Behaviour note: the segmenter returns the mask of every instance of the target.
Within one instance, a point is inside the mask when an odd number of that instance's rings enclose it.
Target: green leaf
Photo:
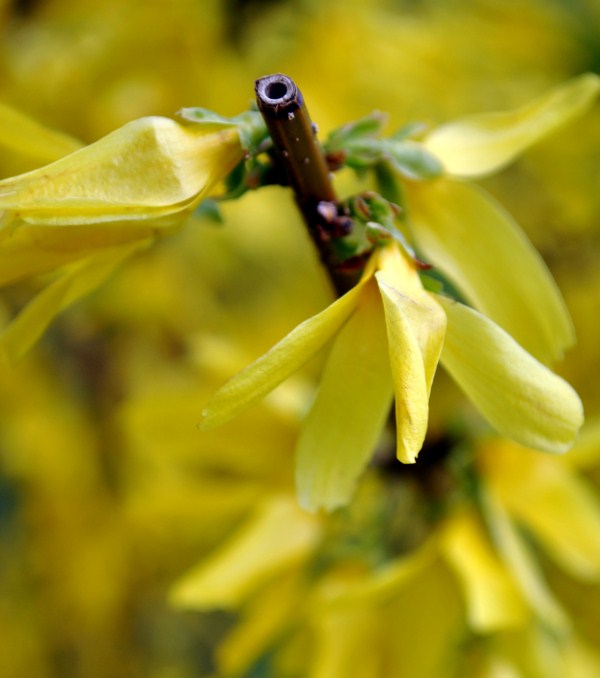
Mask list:
[[[438,177],[443,173],[443,167],[439,160],[424,147],[416,142],[407,140],[403,141],[398,141],[391,139],[383,141],[383,148],[385,153],[390,159],[395,169],[404,177],[414,180],[426,180]]]
[[[387,120],[387,116],[379,111],[374,111],[369,115],[356,121],[348,123],[332,131],[324,145],[327,151],[342,150],[346,150],[346,146],[355,141],[374,137],[380,134]]]

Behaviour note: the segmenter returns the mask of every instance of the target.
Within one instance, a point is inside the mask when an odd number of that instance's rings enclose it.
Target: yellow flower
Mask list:
[[[243,155],[236,128],[217,129],[204,125],[184,124],[162,117],[148,117],[131,122],[96,142],[44,167],[0,182],[0,284],[4,285],[28,276],[46,273],[68,265],[63,274],[41,292],[0,337],[0,346],[6,358],[14,361],[35,342],[56,313],[101,283],[121,261],[166,231],[180,225],[198,203],[239,161]]]
[[[301,504],[311,511],[323,506],[329,510],[347,502],[376,444],[395,396],[398,458],[404,463],[414,463],[427,431],[429,392],[439,360],[488,420],[502,433],[530,446],[553,452],[562,452],[570,446],[583,420],[581,403],[573,389],[524,350],[506,332],[478,312],[443,296],[429,293],[423,288],[414,264],[393,244],[375,252],[359,284],[323,311],[302,323],[258,360],[227,382],[212,398],[203,412],[203,429],[221,425],[264,396],[331,342],[317,396],[303,424],[297,448],[296,480]]]
[[[471,304],[507,331],[528,351],[546,364],[560,357],[575,341],[572,324],[561,295],[543,261],[510,215],[488,194],[462,179],[486,176],[502,169],[530,146],[589,109],[600,91],[600,78],[590,72],[563,84],[524,107],[514,111],[473,115],[437,128],[424,138],[423,147],[441,162],[445,173],[439,178],[428,181],[403,181],[407,196],[408,216],[414,238],[429,262],[445,274]]]

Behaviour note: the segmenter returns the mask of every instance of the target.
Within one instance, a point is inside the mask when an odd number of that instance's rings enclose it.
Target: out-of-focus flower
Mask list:
[[[221,676],[242,676],[263,660],[283,676],[286,658],[293,657],[292,666],[304,665],[307,676],[322,678],[355,675],[377,678],[382,675],[414,675],[420,678],[459,675],[494,676],[501,665],[514,670],[525,665],[531,666],[532,675],[577,675],[575,667],[597,668],[599,659],[571,627],[571,622],[542,576],[528,548],[520,544],[518,569],[474,503],[463,501],[434,526],[433,533],[417,548],[373,565],[366,540],[358,550],[346,551],[339,535],[331,534],[330,516],[308,516],[297,509],[289,496],[268,496],[242,527],[208,558],[186,574],[172,588],[171,602],[184,609],[240,611],[238,621],[216,651]],[[359,539],[357,534],[349,533],[350,541]]]
[[[261,358],[234,377],[215,394],[204,411],[203,427],[210,428],[224,423],[268,393],[333,340],[316,400],[303,424],[297,450],[297,482],[301,504],[312,511],[320,507],[331,509],[347,502],[379,438],[394,395],[396,400],[397,458],[406,463],[414,462],[426,436],[429,394],[440,354],[442,363],[488,419],[504,434],[547,451],[561,452],[570,446],[582,422],[582,405],[572,388],[522,349],[508,334],[476,311],[440,295],[432,295],[423,288],[414,264],[393,244],[375,252],[359,285],[321,312],[300,325]]]
[[[35,167],[43,163],[52,162],[77,150],[82,146],[81,142],[68,135],[49,129],[30,117],[4,104],[0,104],[0,146],[8,152],[2,155],[14,156],[25,164],[31,164]],[[31,165],[28,169],[32,169]]]
[[[243,153],[236,128],[219,129],[220,125],[183,124],[167,118],[150,117],[131,122],[100,140],[44,167],[0,182],[1,229],[0,234],[0,284],[4,285],[28,276],[42,274],[69,265],[57,279],[44,289],[1,335],[0,346],[6,358],[14,360],[27,351],[58,312],[76,299],[99,285],[121,261],[165,232],[181,225],[201,199],[240,162]],[[50,133],[41,133],[40,142],[44,148],[53,142]]]
[[[600,78],[594,74],[584,74],[542,96],[528,105],[515,111],[474,115],[433,130],[423,141],[424,147],[443,163],[446,176],[431,181],[405,182],[410,221],[415,239],[429,260],[450,279],[473,305],[505,329],[527,350],[546,363],[561,357],[574,342],[572,324],[560,294],[544,263],[510,215],[487,194],[459,179],[485,176],[502,169],[531,145],[589,109],[600,91]]]

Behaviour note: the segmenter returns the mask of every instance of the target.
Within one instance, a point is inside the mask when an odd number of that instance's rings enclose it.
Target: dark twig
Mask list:
[[[337,212],[337,198],[330,179],[328,164],[316,137],[316,128],[312,123],[301,93],[291,78],[280,73],[258,79],[255,84],[258,107],[265,121],[276,150],[278,160],[283,167],[310,234],[338,294],[343,294],[356,282],[360,269],[349,267],[341,261],[335,251],[332,241],[339,236],[340,221],[334,216]]]

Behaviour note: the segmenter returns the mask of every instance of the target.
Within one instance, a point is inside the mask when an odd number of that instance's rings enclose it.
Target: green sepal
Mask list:
[[[242,147],[248,154],[253,156],[257,155],[268,136],[265,124],[259,112],[255,111],[247,111],[230,118],[222,116],[208,109],[198,107],[182,108],[178,113],[178,116],[189,122],[216,129],[228,127],[237,127]]]

